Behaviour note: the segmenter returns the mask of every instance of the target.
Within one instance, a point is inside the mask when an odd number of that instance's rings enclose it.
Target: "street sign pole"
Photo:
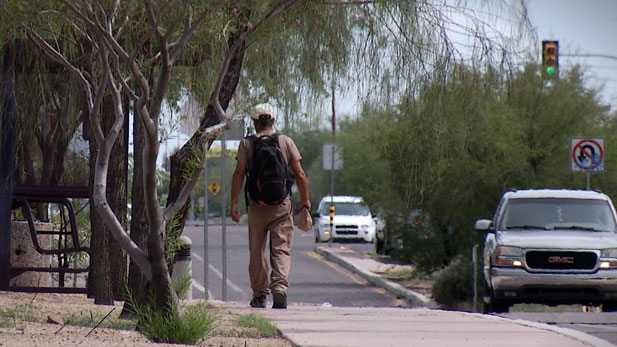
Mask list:
[[[334,163],[335,153],[334,146],[331,151],[331,164],[330,173],[331,171],[330,180],[330,194],[331,198],[330,207],[330,237],[328,242],[330,246],[331,245],[333,241],[333,236],[334,227],[333,222],[334,212],[335,214],[333,198],[334,192]],[[333,141],[334,139],[334,134],[333,136]]]
[[[226,140],[221,140],[222,146],[221,154],[222,158],[221,162],[222,192],[222,204],[221,202],[222,210],[222,267],[222,301],[227,301],[227,260],[226,243],[227,245],[226,236],[226,168]]]
[[[335,209],[333,200],[334,190],[334,173],[335,163],[336,129],[336,123],[335,100],[335,84],[333,79],[332,81],[332,125],[332,141],[331,160],[330,173],[331,171],[330,180],[330,194],[331,198],[330,207],[330,237],[328,242],[330,246],[333,242],[334,230],[333,220]]]
[[[208,274],[209,264],[208,251],[209,247],[208,238],[208,226],[209,222],[208,215],[208,178],[207,151],[205,151],[204,156],[205,156],[204,161],[204,207],[203,211],[204,215],[204,232],[203,236],[204,240],[204,252],[203,256],[204,262],[204,299],[206,300],[211,299],[208,297],[209,289],[209,285]]]

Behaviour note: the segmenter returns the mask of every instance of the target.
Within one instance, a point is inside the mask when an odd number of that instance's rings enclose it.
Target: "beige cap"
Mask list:
[[[276,119],[273,107],[269,104],[267,103],[263,103],[254,107],[254,108],[251,114],[251,118],[254,119],[259,119],[259,115],[265,114],[270,115],[272,119]]]

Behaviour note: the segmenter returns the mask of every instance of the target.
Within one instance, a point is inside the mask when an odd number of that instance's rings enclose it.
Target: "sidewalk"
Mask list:
[[[384,265],[341,247],[318,246],[315,251],[327,259],[361,275],[373,284],[409,299],[415,308],[350,308],[290,305],[287,310],[251,309],[244,303],[218,303],[228,309],[240,312],[257,312],[266,315],[294,345],[306,347],[332,347],[421,346],[497,346],[501,347],[514,346],[562,347],[579,346],[614,346],[589,334],[539,323],[501,318],[497,316],[435,309],[435,303],[421,295],[410,291],[373,273]]]

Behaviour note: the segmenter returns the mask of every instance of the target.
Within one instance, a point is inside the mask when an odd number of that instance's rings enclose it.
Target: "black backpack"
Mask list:
[[[294,181],[293,175],[287,164],[279,145],[278,134],[258,137],[254,135],[247,137],[252,146],[253,152],[252,166],[247,175],[247,182],[245,188],[245,193],[255,201],[261,204],[272,205],[280,205],[291,192],[291,188]]]

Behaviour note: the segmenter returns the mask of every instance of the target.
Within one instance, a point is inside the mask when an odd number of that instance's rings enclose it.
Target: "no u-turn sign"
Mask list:
[[[571,160],[571,171],[581,172],[599,172],[604,171],[604,138],[571,138],[570,146],[571,150],[570,156]]]

